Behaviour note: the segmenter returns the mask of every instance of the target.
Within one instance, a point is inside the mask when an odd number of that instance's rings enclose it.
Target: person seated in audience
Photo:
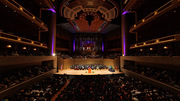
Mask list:
[[[18,92],[14,95],[9,97],[5,97],[4,100],[7,99],[5,100],[16,101],[50,101],[51,99],[54,95],[55,94],[63,87],[67,80],[66,80],[65,76],[54,75],[51,77],[46,78],[40,82],[36,83],[32,84],[34,85],[29,86],[29,88],[19,90],[19,92]]]
[[[117,101],[142,101],[164,101],[162,100],[169,101],[176,101],[180,100],[178,97],[171,93],[167,91],[163,91],[162,89],[156,88],[148,84],[138,80],[136,80],[130,77],[122,75],[113,75],[109,78],[106,76],[75,76],[75,78],[73,78],[69,84],[61,94],[59,94],[57,99],[56,100],[56,101],[71,100],[88,100],[86,101],[93,100],[98,100]]]
[[[3,90],[11,86],[17,85],[16,84],[24,81],[34,77],[50,70],[54,68],[50,67],[44,66],[31,66],[26,68],[20,69],[15,70],[17,71],[7,72],[6,74],[2,75],[0,75],[0,90]]]
[[[180,77],[179,73],[178,72],[167,70],[169,71],[157,68],[144,66],[138,65],[137,66],[132,64],[128,64],[124,66],[124,68],[130,70],[139,74],[141,74],[145,76],[149,77],[153,79],[155,79],[168,84],[178,88],[180,88],[180,79],[177,77]]]

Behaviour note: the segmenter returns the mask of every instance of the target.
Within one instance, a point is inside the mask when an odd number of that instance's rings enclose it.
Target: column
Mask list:
[[[125,56],[128,54],[127,51],[129,47],[127,46],[129,46],[128,41],[128,32],[129,34],[128,30],[127,19],[127,13],[123,13],[121,16],[121,29],[122,33],[121,31],[122,35],[122,55]]]
[[[55,56],[56,50],[56,12],[54,12],[52,11],[50,20],[49,33],[50,37],[49,42],[50,40],[49,44],[50,52],[51,55]]]

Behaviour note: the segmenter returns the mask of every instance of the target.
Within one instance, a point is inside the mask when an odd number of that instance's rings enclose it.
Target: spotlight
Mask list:
[[[164,46],[164,49],[168,49],[168,47],[166,46]]]
[[[18,8],[22,11],[23,11],[23,8],[22,7]]]
[[[10,48],[11,48],[11,45],[8,45],[5,47]]]
[[[53,57],[54,56],[57,54],[53,53]]]
[[[145,19],[143,19],[142,22],[145,22]]]
[[[36,51],[36,48],[32,49],[35,51]]]
[[[143,49],[140,49],[140,51],[143,51]]]
[[[150,48],[150,50],[153,50],[153,48]]]
[[[23,50],[26,50],[26,47],[23,47]]]
[[[154,13],[156,16],[158,12],[156,11]]]

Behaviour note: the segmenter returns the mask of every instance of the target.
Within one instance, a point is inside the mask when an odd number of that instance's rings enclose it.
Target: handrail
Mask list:
[[[40,19],[36,17],[31,13],[19,4],[15,1],[13,0],[12,0],[17,6],[18,4],[18,6],[23,8],[23,12],[24,11],[33,18],[34,16],[36,20],[40,23],[47,27],[49,27],[47,25],[43,23]]]
[[[164,10],[170,8],[173,4],[173,0],[171,0],[165,4],[153,12],[148,15],[144,18],[137,22],[137,23],[130,27],[130,29],[134,28],[148,20],[155,16],[159,15],[157,14],[163,12]]]
[[[33,18],[29,20],[33,20],[32,21],[34,20],[38,22],[39,26],[46,30],[47,31],[48,30],[48,26],[39,19],[40,18],[35,17],[35,15],[34,15],[27,10],[22,6],[19,4],[14,0],[0,0],[0,2],[4,3],[5,4],[10,5],[10,7],[17,9],[22,12],[26,14],[26,16],[30,17],[28,18]]]
[[[180,36],[180,32],[179,34],[172,35],[163,37],[162,38],[154,39],[148,41],[142,42],[135,44],[130,45],[130,49],[134,48],[138,48],[138,47],[151,45],[156,44],[168,42],[175,41],[180,41],[176,38]]]
[[[21,44],[21,42],[25,44],[34,45],[38,46],[39,47],[47,48],[47,44],[44,44],[37,41],[32,40],[25,38],[10,34],[4,32],[0,32],[0,39],[13,41],[18,42],[20,42]]]

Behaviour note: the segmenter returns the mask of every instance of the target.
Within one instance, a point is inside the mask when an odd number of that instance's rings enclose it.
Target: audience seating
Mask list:
[[[0,75],[0,90],[4,90],[9,87],[17,84],[18,83],[25,81],[36,76],[51,70],[53,69],[53,67],[43,66],[30,66],[32,67],[27,67],[22,69],[14,70],[16,71],[9,72],[4,75]]]
[[[113,59],[118,58],[118,54],[119,56],[121,55],[116,53],[114,54],[110,54],[106,56],[101,54],[99,55],[75,55],[72,57],[68,55],[64,54],[57,53],[59,54],[56,55],[60,58],[65,59]]]
[[[180,74],[177,72],[169,71],[157,68],[150,67],[138,65],[137,66],[132,64],[127,64],[129,65],[125,65],[124,68],[137,73],[140,74],[141,74],[150,78],[155,79],[157,80],[173,86],[180,89],[180,78],[179,80]]]
[[[110,76],[102,76],[98,75],[100,76],[74,76],[76,77],[72,79],[70,83],[64,91],[60,94],[56,100],[57,101],[69,101],[67,100],[75,101],[79,100],[90,101],[94,100],[97,101],[103,100],[110,101],[178,101],[180,97],[178,97],[167,91],[164,91],[161,89],[156,88],[148,84],[123,75],[117,75],[109,77]]]
[[[66,81],[66,76],[52,75],[54,76],[46,78],[42,81],[29,86],[28,88],[19,90],[20,91],[12,96],[4,98],[4,100],[11,101],[50,101],[51,99],[54,95],[55,94],[63,87],[67,80]]]

